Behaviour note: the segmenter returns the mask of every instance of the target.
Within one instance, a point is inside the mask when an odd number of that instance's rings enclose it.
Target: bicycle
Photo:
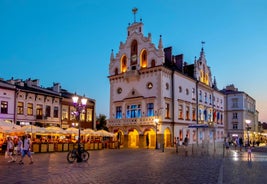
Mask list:
[[[67,155],[67,160],[69,163],[73,163],[79,156],[78,149],[74,149],[70,151],[69,151]],[[87,162],[90,156],[89,152],[83,149],[85,148],[81,147],[80,155],[83,162]]]

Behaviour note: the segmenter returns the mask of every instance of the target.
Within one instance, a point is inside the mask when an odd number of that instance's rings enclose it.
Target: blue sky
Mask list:
[[[267,0],[172,0],[116,0],[112,1],[104,0],[90,1],[92,0],[0,0],[0,77],[7,80],[12,77],[22,79],[39,79],[41,86],[48,87],[52,86],[53,82],[59,82],[63,89],[85,95],[96,100],[97,104],[96,109],[98,114],[109,115],[109,87],[108,72],[110,54],[112,48],[116,54],[119,48],[119,43],[126,40],[128,23],[133,23],[132,7],[138,7],[136,18],[139,22],[141,17],[144,24],[144,35],[151,33],[153,42],[157,45],[161,34],[164,47],[172,46],[175,54],[184,54],[184,59],[191,64],[196,56],[198,57],[201,49],[201,41],[205,41],[204,47],[207,61],[212,70],[212,75],[216,77],[218,87],[221,89],[230,84],[234,84],[240,91],[244,91],[256,100],[257,109],[259,113],[259,120],[267,122],[267,71],[267,13]]]

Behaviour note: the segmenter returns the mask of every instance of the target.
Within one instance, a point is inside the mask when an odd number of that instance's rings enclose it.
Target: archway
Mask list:
[[[166,128],[164,131],[164,143],[165,147],[170,147],[171,145],[171,132],[169,128]]]
[[[128,147],[131,148],[138,148],[139,146],[138,147],[139,143],[139,134],[137,130],[135,129],[131,129],[133,130],[129,130],[128,137]]]
[[[123,131],[119,130],[115,133],[116,139],[116,140],[118,143],[118,145],[124,145],[124,135]]]
[[[146,148],[155,148],[156,136],[156,134],[154,130],[150,129],[148,131],[147,129],[144,133],[144,141],[143,146],[144,144]]]

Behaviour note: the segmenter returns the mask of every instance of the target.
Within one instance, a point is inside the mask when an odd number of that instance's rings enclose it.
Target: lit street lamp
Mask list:
[[[157,130],[158,132],[157,126],[159,122],[159,119],[157,118],[155,119],[154,119],[156,127],[156,144],[155,149],[158,149],[158,145],[157,134]]]
[[[251,122],[251,120],[245,120],[247,126],[246,127],[248,139],[248,146],[250,146],[249,133],[249,131],[251,127],[249,127],[249,125]]]
[[[81,153],[80,136],[80,132],[81,128],[80,123],[80,114],[83,113],[84,113],[86,104],[87,103],[87,99],[83,96],[83,97],[80,101],[79,103],[79,98],[76,94],[76,92],[72,98],[74,107],[75,107],[76,111],[74,113],[75,116],[79,126],[78,127],[78,154],[79,156],[77,158],[77,162],[82,162]]]

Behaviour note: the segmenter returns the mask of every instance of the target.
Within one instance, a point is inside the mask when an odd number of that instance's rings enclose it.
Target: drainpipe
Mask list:
[[[20,90],[18,90],[15,86],[14,100],[14,115],[13,120],[15,125],[17,122],[17,103],[18,95]]]
[[[175,125],[174,119],[175,121],[174,114],[175,99],[173,98],[175,98],[174,91],[174,69],[172,69],[172,127],[173,137],[172,135],[171,142],[173,148],[174,144],[174,136],[175,138],[174,131],[174,123]]]

